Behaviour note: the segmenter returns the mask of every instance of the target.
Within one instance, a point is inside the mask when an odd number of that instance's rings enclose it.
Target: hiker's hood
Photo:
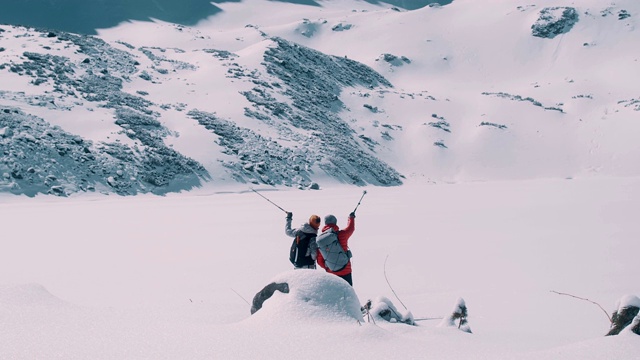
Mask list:
[[[310,225],[309,223],[306,223],[301,226],[300,230],[305,233],[313,234],[317,234],[317,230]]]
[[[335,224],[328,224],[330,225],[325,225],[322,230],[322,232],[324,232],[328,230],[328,229],[332,229],[337,232],[338,230],[339,232],[339,227]]]

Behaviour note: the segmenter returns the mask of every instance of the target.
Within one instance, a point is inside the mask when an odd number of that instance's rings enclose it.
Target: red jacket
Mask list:
[[[337,232],[338,240],[344,251],[347,252],[349,248],[348,245],[348,241],[350,237],[353,233],[355,229],[355,218],[349,217],[348,220],[347,227],[342,230],[339,230],[338,226],[334,224],[329,225],[325,225],[322,230],[323,232],[330,228]],[[317,256],[317,263],[328,272],[337,275],[342,276],[350,274],[352,271],[350,259],[344,268],[336,272],[331,271],[330,269],[325,266],[325,262],[323,257],[318,249]]]

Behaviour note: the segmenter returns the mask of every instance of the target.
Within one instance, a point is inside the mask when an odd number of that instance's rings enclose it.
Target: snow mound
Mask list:
[[[636,307],[640,308],[640,298],[634,295],[627,295],[619,299],[616,303],[616,307],[619,312],[625,309],[626,308],[632,307]]]
[[[0,285],[0,305],[5,306],[63,306],[67,304],[64,301],[54,296],[42,285],[33,283],[34,284],[6,285]]]
[[[257,319],[266,319],[270,322],[277,319],[285,321],[305,321],[311,318],[318,319],[326,319],[332,321],[345,321],[350,322],[354,320],[362,321],[359,299],[351,286],[341,278],[323,271],[311,270],[294,270],[277,275],[271,282],[280,283],[288,283],[289,293],[284,293],[277,291],[263,303],[262,308],[251,317]]]

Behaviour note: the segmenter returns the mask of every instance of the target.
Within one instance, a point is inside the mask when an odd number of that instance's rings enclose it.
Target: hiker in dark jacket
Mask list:
[[[327,215],[324,220],[325,224],[322,230],[322,232],[332,229],[337,233],[338,241],[345,253],[350,253],[348,244],[348,240],[355,230],[355,214],[353,211],[349,216],[346,228],[340,230],[337,225],[337,220],[335,216],[331,215]],[[318,250],[317,259],[318,264],[328,272],[336,275],[342,278],[352,286],[353,286],[352,279],[352,269],[350,259],[344,268],[336,271],[332,271],[326,266],[322,254]]]
[[[291,226],[293,214],[289,211],[286,218],[285,234],[295,239],[291,247],[290,260],[294,266],[294,269],[316,269],[316,263],[317,249],[316,238],[317,232],[321,222],[320,216],[312,215],[307,223],[301,225],[298,229],[292,230]]]

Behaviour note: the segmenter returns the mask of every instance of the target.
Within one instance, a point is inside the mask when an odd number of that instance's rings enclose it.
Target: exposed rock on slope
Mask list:
[[[308,131],[318,145],[316,149],[320,167],[329,174],[345,182],[360,185],[369,183],[377,185],[397,185],[401,183],[400,175],[393,169],[365,150],[352,128],[338,115],[345,105],[338,99],[343,87],[363,86],[369,88],[392,86],[385,78],[367,66],[350,59],[326,55],[312,49],[278,38],[274,38],[275,45],[265,53],[264,64],[269,74],[277,78],[276,87],[258,83],[251,92],[244,93],[248,100],[254,104],[254,111],[267,115],[271,119],[283,119],[296,128]],[[291,98],[291,105],[276,100],[275,93]],[[308,160],[314,162],[311,155]]]
[[[531,27],[533,36],[551,39],[561,34],[568,33],[579,20],[579,15],[575,8],[569,7],[549,7],[541,10],[539,18]]]
[[[158,104],[146,98],[148,91],[126,92],[125,88],[134,80],[144,79],[159,87],[174,73],[193,73],[199,66],[169,58],[167,52],[182,54],[184,50],[134,46],[122,42],[116,47],[98,38],[59,32],[46,32],[9,26],[0,36],[27,37],[33,42],[47,42],[47,46],[31,47],[29,51],[19,52],[13,49],[0,68],[14,79],[23,77],[33,88],[33,94],[0,88],[0,96],[10,103],[2,115],[0,146],[0,189],[30,196],[40,193],[67,195],[75,192],[97,190],[125,195],[143,192],[163,193],[191,189],[212,177],[199,162],[182,154],[165,143],[166,138],[178,136],[159,121],[165,112],[173,108],[182,113],[185,121],[194,120],[211,132],[211,141],[220,145],[221,153],[210,153],[237,182],[307,187],[313,184],[314,172],[322,171],[342,182],[353,184],[398,185],[402,176],[375,156],[375,148],[363,143],[354,130],[339,116],[345,107],[338,98],[344,87],[388,88],[392,86],[386,79],[367,66],[349,59],[330,56],[279,38],[271,39],[273,46],[265,52],[261,68],[245,68],[236,62],[237,55],[224,50],[195,50],[213,54],[228,69],[227,77],[249,82],[253,88],[240,93],[253,105],[245,109],[245,116],[265,124],[277,134],[276,140],[236,125],[236,119],[223,119],[212,112],[193,109],[187,112],[188,104]],[[121,140],[90,140],[49,123],[47,116],[28,112],[35,108],[43,108],[62,117],[70,118],[77,109],[99,109],[110,116]],[[29,104],[20,111],[13,104]]]
[[[115,122],[133,142],[134,146],[117,143],[95,143],[50,125],[46,120],[11,108],[5,108],[0,116],[0,126],[9,130],[0,140],[0,169],[4,175],[0,183],[0,187],[16,194],[34,195],[38,193],[49,193],[57,195],[67,195],[74,192],[99,189],[123,195],[130,195],[142,192],[151,192],[161,194],[172,191],[187,190],[199,185],[201,180],[209,176],[200,164],[166,146],[163,139],[171,133],[157,120],[159,114],[149,109],[151,101],[122,91],[123,83],[129,80],[130,76],[138,72],[138,63],[131,54],[114,48],[98,38],[62,33],[56,34],[48,33],[47,37],[57,36],[59,42],[69,47],[77,47],[77,52],[86,56],[80,63],[67,57],[43,53],[23,52],[24,61],[1,64],[0,69],[33,78],[31,83],[37,86],[44,84],[52,86],[54,90],[47,96],[29,96],[25,94],[8,91],[3,92],[4,97],[42,107],[62,107],[71,110],[85,101],[114,111]]]

